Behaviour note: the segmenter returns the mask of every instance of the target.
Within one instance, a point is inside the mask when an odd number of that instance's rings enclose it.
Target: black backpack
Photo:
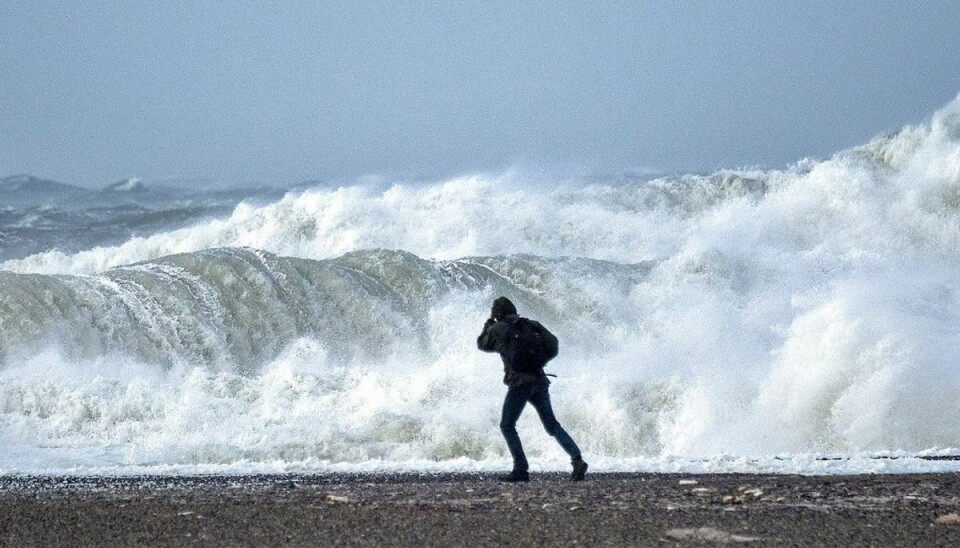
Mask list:
[[[524,318],[520,318],[509,326],[506,333],[506,342],[504,356],[515,371],[525,373],[535,373],[546,365],[548,361],[557,356],[558,352],[558,339],[539,323]]]

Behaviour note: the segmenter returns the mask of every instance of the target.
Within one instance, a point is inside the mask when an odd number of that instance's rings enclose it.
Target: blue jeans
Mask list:
[[[514,470],[527,471],[528,465],[516,427],[517,422],[528,400],[536,410],[547,433],[554,437],[571,458],[575,460],[581,458],[581,452],[576,444],[555,418],[550,401],[548,383],[532,383],[509,388],[503,406],[500,427],[514,462]]]

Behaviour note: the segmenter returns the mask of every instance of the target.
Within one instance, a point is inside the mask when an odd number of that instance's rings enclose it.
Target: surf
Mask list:
[[[0,461],[2,471],[89,470],[493,469],[507,461],[496,425],[499,363],[476,351],[474,341],[493,297],[506,295],[559,336],[555,411],[599,469],[699,467],[704,461],[731,471],[741,457],[756,470],[820,470],[823,455],[845,455],[842,463],[878,470],[876,454],[950,455],[960,433],[956,356],[960,353],[960,287],[960,101],[954,101],[927,121],[819,161],[805,160],[782,170],[738,170],[645,179],[569,180],[530,186],[519,175],[474,175],[430,183],[367,183],[292,191],[271,202],[242,201],[228,214],[76,251],[49,249],[0,263],[0,438],[11,450]],[[563,459],[533,421],[520,421],[534,463],[561,468]],[[953,466],[952,462],[913,458],[903,466]]]

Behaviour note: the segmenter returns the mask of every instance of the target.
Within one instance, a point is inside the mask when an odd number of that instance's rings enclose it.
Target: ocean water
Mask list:
[[[737,170],[653,178],[620,177],[552,180],[507,173],[428,182],[382,181],[276,189],[184,193],[119,184],[109,193],[76,190],[25,178],[5,178],[0,196],[0,473],[220,473],[318,471],[492,471],[510,466],[497,425],[503,393],[499,358],[476,351],[475,340],[494,297],[504,294],[559,335],[561,355],[547,367],[558,376],[551,387],[556,413],[596,470],[822,473],[957,471],[960,442],[960,98],[916,125],[822,160],[805,160],[779,170]],[[566,457],[528,411],[519,426],[534,470],[566,470]]]

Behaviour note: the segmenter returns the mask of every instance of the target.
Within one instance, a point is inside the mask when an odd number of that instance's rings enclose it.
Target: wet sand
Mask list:
[[[487,475],[402,475],[310,475],[106,478],[0,477],[0,544],[7,546],[159,545],[462,546],[637,546],[660,545],[693,546],[960,546],[960,514],[960,484],[960,474],[889,475],[812,477],[769,475],[590,474],[584,483],[572,483],[560,474],[537,474],[529,484],[504,484]]]

